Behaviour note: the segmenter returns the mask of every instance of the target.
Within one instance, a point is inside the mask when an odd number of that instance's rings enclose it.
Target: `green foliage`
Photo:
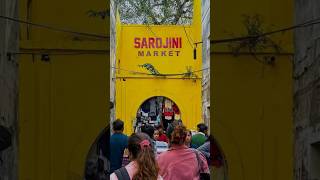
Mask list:
[[[197,78],[198,77],[193,71],[191,66],[187,66],[186,69],[186,73],[184,73],[183,77],[186,78]]]
[[[173,25],[180,24],[190,24],[192,20],[193,10],[193,0],[113,0],[119,9],[121,22],[125,24],[156,24],[154,25],[167,24]]]

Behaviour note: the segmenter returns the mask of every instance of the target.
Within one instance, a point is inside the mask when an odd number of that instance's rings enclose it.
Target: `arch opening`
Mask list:
[[[156,126],[161,125],[166,129],[169,123],[170,123],[174,120],[181,120],[181,113],[180,109],[176,103],[172,100],[164,96],[154,96],[144,101],[139,107],[136,114],[136,118],[135,122],[133,126],[134,130],[134,132],[138,132],[141,131],[141,127],[144,125],[149,125]]]

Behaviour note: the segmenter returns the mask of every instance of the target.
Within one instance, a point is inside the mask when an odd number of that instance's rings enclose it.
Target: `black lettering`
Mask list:
[[[138,56],[144,56],[144,51],[138,51]]]
[[[151,56],[151,55],[150,51],[147,51],[146,56]]]
[[[154,51],[154,56],[158,56],[158,51]]]
[[[161,56],[166,56],[166,51],[161,51]]]
[[[169,51],[168,54],[169,56],[173,56],[173,51]]]
[[[178,57],[180,52],[180,51],[175,51],[177,55]]]

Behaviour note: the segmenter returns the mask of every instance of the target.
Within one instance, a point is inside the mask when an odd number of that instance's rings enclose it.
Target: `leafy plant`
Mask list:
[[[102,10],[98,11],[94,10],[89,10],[88,12],[87,10],[87,15],[90,17],[98,17],[102,19],[106,19],[104,18],[109,17],[110,11],[108,10]]]
[[[264,62],[264,60],[260,60],[256,55],[257,53],[267,49],[272,49],[274,54],[279,54],[281,51],[281,47],[274,41],[270,38],[270,37],[262,35],[266,32],[263,25],[264,23],[263,19],[260,15],[256,14],[251,16],[247,15],[243,15],[243,20],[242,22],[246,30],[246,34],[242,36],[248,37],[249,38],[239,41],[232,42],[228,44],[229,47],[235,56],[240,55],[238,54],[242,51],[249,51],[250,54],[257,60],[261,62]]]
[[[138,65],[138,66],[143,68],[147,70],[153,75],[161,75],[157,69],[151,64],[149,63],[144,63],[146,64]]]

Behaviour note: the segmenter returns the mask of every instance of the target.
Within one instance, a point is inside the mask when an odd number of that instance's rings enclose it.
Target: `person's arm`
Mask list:
[[[203,173],[207,173],[210,174],[210,170],[206,159],[204,155],[201,153],[199,153],[199,159],[200,157],[202,167],[201,168]]]
[[[116,177],[115,173],[112,173],[110,176],[110,180],[118,180],[117,175]]]
[[[210,142],[206,142],[206,143],[202,145],[198,148],[196,149],[199,150],[202,154],[203,152],[203,154],[208,160],[210,157]]]

